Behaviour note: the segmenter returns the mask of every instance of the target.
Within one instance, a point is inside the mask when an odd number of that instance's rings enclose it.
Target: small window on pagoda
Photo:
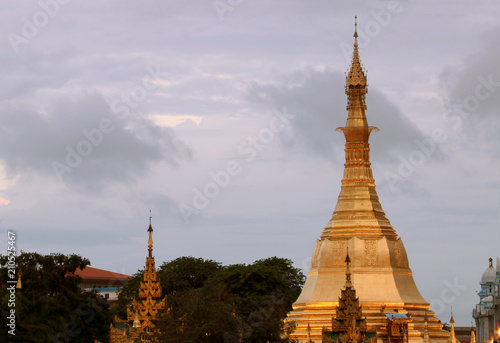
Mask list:
[[[109,299],[109,293],[105,293],[104,297],[105,299]]]

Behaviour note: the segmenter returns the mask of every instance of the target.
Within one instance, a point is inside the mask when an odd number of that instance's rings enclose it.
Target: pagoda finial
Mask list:
[[[471,336],[470,343],[476,343],[475,330],[473,325],[471,322]]]
[[[357,36],[358,38],[357,29],[357,14],[355,17],[355,31],[354,36],[355,40],[355,44],[357,44]]]
[[[346,84],[346,88],[358,86],[367,87],[367,82],[366,77],[362,68],[359,56],[358,46],[358,42],[357,40],[358,36],[357,29],[357,16],[355,16],[355,25],[354,38],[353,55],[349,72],[347,76]]]
[[[348,112],[346,127],[336,128],[343,131],[346,138],[347,142],[362,142],[368,144],[369,136],[372,130],[376,130],[377,128],[368,126],[365,111],[367,108],[365,98],[368,91],[367,86],[367,78],[361,64],[358,47],[357,17],[355,17],[355,21],[354,42],[352,59],[349,71],[346,76],[345,92],[347,96],[347,104],[346,108]]]
[[[153,241],[152,236],[153,229],[152,228],[151,221],[152,217],[151,214],[151,210],[150,209],[149,226],[148,230],[149,234],[148,247],[149,257],[152,258]]]
[[[353,287],[351,281],[350,262],[351,262],[348,251],[348,247],[347,249],[346,257],[345,261],[346,265],[346,280],[345,287],[347,288],[351,288]]]

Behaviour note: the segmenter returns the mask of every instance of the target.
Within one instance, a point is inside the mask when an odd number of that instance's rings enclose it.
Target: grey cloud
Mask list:
[[[500,37],[498,33],[499,26],[482,35],[481,39],[483,44],[480,50],[473,53],[463,60],[461,65],[446,68],[440,75],[441,84],[447,98],[447,110],[446,119],[451,127],[466,134],[468,139],[479,141],[483,144],[488,141],[493,148],[498,148],[500,124],[500,66],[498,62],[500,55]]]
[[[334,132],[335,128],[345,125],[347,116],[346,107],[346,96],[344,91],[345,77],[342,73],[326,69],[322,71],[311,69],[297,71],[283,77],[278,85],[253,83],[249,88],[247,97],[250,102],[264,107],[280,110],[285,107],[287,112],[296,116],[291,121],[294,132],[290,139],[282,138],[283,143],[290,149],[304,150],[331,160],[344,144],[343,134]],[[367,99],[367,115],[370,125],[379,127],[382,132],[373,134],[371,139],[372,147],[372,155],[379,160],[394,159],[396,155],[405,154],[417,148],[414,141],[426,138],[411,121],[377,89],[370,87]],[[439,153],[433,154],[432,158],[440,157]]]
[[[42,114],[33,108],[27,110],[25,104],[21,106],[9,105],[3,106],[0,115],[1,124],[0,131],[0,157],[6,165],[7,171],[10,175],[36,173],[55,177],[59,176],[67,184],[81,188],[96,190],[102,188],[106,182],[133,182],[137,177],[147,175],[152,163],[163,161],[174,167],[180,160],[191,157],[191,150],[181,141],[177,139],[172,129],[157,126],[153,122],[137,117],[129,117],[122,119],[110,112],[109,106],[99,94],[88,95],[78,101],[64,99],[54,102]],[[103,131],[101,127],[103,122],[107,123]]]
[[[62,86],[77,74],[83,73],[83,71],[70,63],[75,57],[76,51],[69,50],[63,51],[43,52],[33,52],[28,55],[24,54],[15,55],[12,50],[5,50],[0,53],[0,70],[2,74],[3,81],[0,87],[0,100],[19,98],[23,96],[32,96],[38,90],[57,88]]]

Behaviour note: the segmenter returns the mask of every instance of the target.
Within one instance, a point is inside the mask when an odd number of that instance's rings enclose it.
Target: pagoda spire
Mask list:
[[[368,91],[367,88],[367,79],[360,60],[357,38],[358,37],[357,30],[357,20],[355,24],[354,40],[353,55],[349,71],[346,76],[345,92],[348,98],[347,109],[349,113],[346,126],[343,130],[345,134],[350,130],[344,130],[355,127],[362,128],[368,131],[366,136],[360,137],[368,141],[369,134],[374,128],[369,129],[365,115],[366,105],[365,97]]]
[[[368,126],[365,111],[367,109],[365,97],[368,92],[367,78],[363,69],[359,55],[359,52],[357,38],[357,18],[356,16],[354,38],[353,56],[351,62],[350,68],[346,76],[345,92],[347,96],[348,100],[346,108],[348,111],[348,116],[346,126],[344,127],[337,128],[337,130],[342,130],[345,134],[347,143],[354,142],[360,142],[368,144],[368,139],[372,130],[378,130],[377,128]]]
[[[338,236],[345,239],[346,235],[351,236],[365,236],[378,237],[382,235],[397,237],[389,221],[386,217],[378,198],[375,188],[375,183],[369,157],[370,153],[369,138],[372,131],[378,131],[377,127],[369,126],[365,112],[367,108],[365,98],[367,91],[367,78],[360,59],[357,38],[357,21],[355,25],[353,55],[349,71],[346,76],[345,92],[347,96],[347,108],[348,113],[345,127],[336,128],[343,132],[346,140],[344,172],[341,189],[336,208],[331,220],[324,231],[322,237],[332,237]],[[354,223],[358,224],[356,228],[351,225]],[[345,225],[349,221],[349,226]],[[356,221],[351,220],[360,218]]]
[[[341,295],[338,300],[338,306],[336,309],[336,315],[332,319],[332,325],[331,330],[323,330],[322,335],[322,342],[353,343],[376,343],[375,331],[367,331],[366,318],[362,319],[362,308],[360,304],[359,299],[356,295],[356,291],[351,283],[350,260],[348,251],[345,259],[346,267],[346,281],[345,288],[341,291]]]
[[[455,321],[454,320],[452,311],[451,310],[451,314],[450,325],[451,323],[450,333],[451,333],[449,341],[451,342],[449,343],[457,343],[455,332],[455,328],[454,325]]]
[[[476,343],[476,339],[474,326],[472,324],[471,327],[471,336],[470,343]]]
[[[150,213],[148,230],[149,235],[148,244],[148,251],[149,255],[146,259],[146,267],[144,273],[143,279],[140,283],[139,290],[139,299],[134,299],[133,306],[134,309],[138,314],[141,325],[144,330],[152,331],[155,327],[154,323],[158,312],[166,307],[166,297],[162,299],[162,289],[155,266],[155,260],[152,254],[153,244],[152,234],[153,230],[151,222],[151,215]],[[130,311],[128,311],[129,320],[135,320],[134,313]]]

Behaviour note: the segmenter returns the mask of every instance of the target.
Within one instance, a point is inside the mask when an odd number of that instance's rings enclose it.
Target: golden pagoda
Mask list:
[[[151,215],[148,231],[149,235],[148,246],[148,256],[146,259],[146,266],[143,278],[139,287],[139,300],[134,299],[133,304],[133,311],[127,307],[127,319],[123,320],[115,317],[114,323],[111,324],[110,339],[110,343],[148,342],[155,342],[152,336],[155,327],[154,323],[157,317],[159,311],[166,308],[166,297],[162,299],[162,288],[157,276],[153,254],[153,242],[152,235],[153,229],[151,223]]]
[[[368,125],[365,113],[366,109],[365,96],[367,92],[367,79],[359,57],[356,22],[354,36],[354,50],[350,69],[346,77],[345,92],[347,96],[347,121],[345,126],[337,129],[343,132],[346,140],[345,149],[345,167],[337,204],[331,219],[316,242],[306,282],[299,297],[293,305],[293,310],[288,314],[287,322],[294,322],[297,328],[291,338],[304,342],[310,340],[321,343],[323,327],[329,327],[339,305],[338,298],[344,283],[344,273],[346,266],[344,258],[348,249],[351,259],[350,269],[368,329],[375,329],[377,342],[386,342],[390,340],[386,329],[392,314],[405,315],[409,320],[407,337],[410,342],[423,342],[426,328],[430,342],[448,343],[449,332],[443,331],[440,322],[429,309],[429,305],[420,294],[414,281],[403,243],[386,217],[378,198],[369,158],[369,137],[371,132],[378,129]],[[428,318],[427,325],[425,319],[426,312]]]

